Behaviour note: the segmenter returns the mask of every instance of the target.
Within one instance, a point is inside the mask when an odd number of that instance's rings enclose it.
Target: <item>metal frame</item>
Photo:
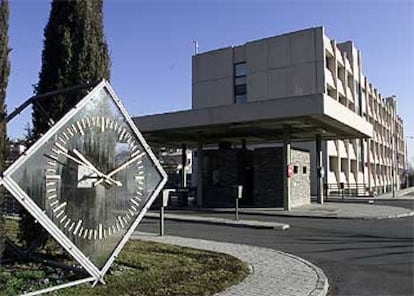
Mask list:
[[[119,254],[159,193],[167,181],[167,175],[129,115],[119,99],[110,85],[107,81],[103,80],[68,112],[15,162],[4,172],[4,178],[0,180],[0,184],[2,183],[19,202],[65,249],[75,260],[79,262],[82,266],[92,277],[87,279],[61,285],[53,288],[59,289],[94,280],[93,287],[99,282],[105,284],[103,277]],[[115,104],[123,116],[126,122],[135,134],[147,154],[160,174],[162,178],[137,217],[118,244],[101,270],[87,257],[83,253],[57,226],[44,212],[20,187],[11,177],[11,176],[30,155],[34,153],[77,113],[103,88],[106,88]],[[29,99],[13,112],[8,120],[12,119],[39,96]],[[62,91],[45,94],[42,97],[61,93]],[[42,293],[50,291],[48,288],[35,293]],[[76,89],[89,86],[91,84],[79,86]],[[66,90],[75,90],[73,87]]]

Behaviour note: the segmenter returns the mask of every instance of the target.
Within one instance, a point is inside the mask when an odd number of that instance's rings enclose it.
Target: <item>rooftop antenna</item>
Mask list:
[[[198,41],[197,40],[193,40],[194,48],[194,55],[197,55],[198,53],[199,48]]]

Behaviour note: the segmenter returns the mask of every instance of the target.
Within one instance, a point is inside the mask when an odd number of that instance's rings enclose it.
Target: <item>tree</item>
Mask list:
[[[9,54],[10,50],[8,46],[8,30],[9,8],[8,0],[0,0],[0,171],[3,171],[5,167],[7,141],[6,140],[6,123],[5,119],[6,113],[5,102],[6,96],[6,92],[10,70]],[[2,186],[0,189],[0,262],[1,264],[1,259],[4,248],[4,231],[5,233],[3,216],[4,194]]]
[[[51,11],[48,22],[44,31],[44,45],[42,55],[42,66],[39,76],[39,80],[34,93],[39,94],[93,81],[110,78],[110,60],[107,46],[103,32],[103,7],[102,0],[75,0],[65,1],[53,0],[51,4]],[[41,107],[34,105],[32,114],[33,128],[33,136],[36,140],[49,129],[47,118],[42,114],[41,108],[56,122],[68,111],[85,95],[85,91],[80,91],[76,93],[68,93],[46,98],[39,101]],[[28,218],[22,224],[22,240],[28,245],[33,239],[39,235],[40,227],[33,224],[33,218]]]

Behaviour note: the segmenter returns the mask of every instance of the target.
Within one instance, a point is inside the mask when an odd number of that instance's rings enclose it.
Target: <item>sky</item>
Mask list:
[[[161,113],[191,108],[191,57],[194,52],[193,39],[199,42],[199,53],[306,28],[323,25],[329,38],[340,42],[351,40],[361,52],[363,72],[384,97],[396,95],[398,99],[398,113],[404,119],[405,136],[414,136],[414,101],[412,89],[414,82],[414,1],[371,0],[351,1],[260,1],[215,1],[211,0],[163,1],[126,1],[106,0],[104,4],[104,29],[112,60],[111,83],[131,116]],[[9,33],[11,52],[11,71],[6,102],[9,113],[33,94],[33,85],[37,83],[41,62],[41,54],[43,43],[43,30],[49,17],[50,1],[40,0],[10,0],[10,14]],[[8,124],[9,138],[21,137],[32,113],[28,110]],[[414,139],[408,139],[409,158],[414,162]]]

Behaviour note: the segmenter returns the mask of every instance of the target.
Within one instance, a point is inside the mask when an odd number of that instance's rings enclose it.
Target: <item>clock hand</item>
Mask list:
[[[93,167],[91,167],[82,161],[61,150],[59,150],[59,153],[63,155],[72,160],[79,165],[83,166],[89,169],[90,169],[102,177],[103,174],[97,170]],[[108,183],[109,181],[108,179],[104,180]],[[115,182],[115,181],[114,179],[113,182]],[[118,181],[116,181],[116,182],[120,182]]]
[[[143,152],[133,157],[123,164],[109,173],[108,172],[107,177],[111,177],[117,173],[118,172],[122,170],[132,163],[139,159],[140,158],[141,158],[146,154]],[[102,182],[103,180],[103,178],[100,179],[94,183],[94,186],[96,186]]]
[[[111,182],[121,187],[122,185],[123,184],[119,181],[113,179],[109,176],[104,174],[101,172],[89,161],[78,151],[75,149],[71,150],[78,156],[80,160],[84,162],[84,164],[86,164],[88,168],[92,170],[96,173],[101,177],[105,179],[106,182]]]

